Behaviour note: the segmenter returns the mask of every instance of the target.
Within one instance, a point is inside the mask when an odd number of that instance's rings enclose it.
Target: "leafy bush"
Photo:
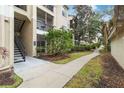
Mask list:
[[[37,53],[44,53],[45,51],[45,46],[38,46],[37,49]]]
[[[82,46],[75,45],[74,47],[73,45],[72,51],[84,51],[86,49],[84,48],[86,47]]]
[[[50,29],[48,34],[45,36],[47,41],[47,52],[50,56],[51,55],[63,54],[70,51],[73,45],[72,40],[72,33],[69,31],[67,31],[63,29]]]
[[[90,46],[91,49],[95,49],[101,46],[100,45],[99,43],[92,43]]]

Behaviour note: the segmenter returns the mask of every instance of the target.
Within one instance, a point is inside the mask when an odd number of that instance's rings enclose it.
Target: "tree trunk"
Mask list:
[[[80,37],[79,35],[77,39],[78,39],[77,45],[79,46],[80,44]]]

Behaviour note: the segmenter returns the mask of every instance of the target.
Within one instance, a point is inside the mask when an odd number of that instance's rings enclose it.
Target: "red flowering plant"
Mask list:
[[[5,60],[6,58],[6,56],[7,58],[9,54],[7,49],[4,47],[0,47],[0,54],[1,54],[3,59]]]

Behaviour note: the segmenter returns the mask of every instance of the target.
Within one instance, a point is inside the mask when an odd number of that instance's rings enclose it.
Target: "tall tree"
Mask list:
[[[84,40],[86,36],[86,34],[85,34],[87,30],[85,29],[87,29],[87,25],[89,20],[88,20],[92,14],[93,13],[91,7],[87,5],[77,5],[79,6],[75,6],[74,8],[76,11],[76,16],[74,18],[74,26],[73,26],[75,37],[77,40],[78,41],[77,44],[80,45],[80,41],[83,39]]]
[[[100,21],[100,16],[99,14],[92,11],[92,7],[87,5],[78,5],[80,6],[75,6],[76,15],[74,17],[73,21],[73,25],[72,25],[74,30],[74,34],[76,39],[78,43],[76,44],[80,45],[80,41],[82,40],[90,43],[94,40],[95,40],[97,35],[100,30],[100,24],[101,26]]]
[[[89,18],[89,22],[87,26],[88,40],[86,40],[90,43],[94,42],[92,41],[95,40],[97,38],[99,38],[98,34],[100,34],[101,28],[101,20],[100,22],[101,15],[97,13],[95,13]]]

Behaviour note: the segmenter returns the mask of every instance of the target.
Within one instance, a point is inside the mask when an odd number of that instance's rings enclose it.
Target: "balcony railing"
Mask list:
[[[27,11],[27,6],[25,5],[14,5],[17,7],[24,10],[25,11]]]
[[[53,12],[54,10],[54,6],[52,5],[42,5]]]
[[[51,24],[45,24],[45,22],[41,20],[37,20],[37,29],[45,31],[49,31],[48,30],[53,28],[53,25]]]

